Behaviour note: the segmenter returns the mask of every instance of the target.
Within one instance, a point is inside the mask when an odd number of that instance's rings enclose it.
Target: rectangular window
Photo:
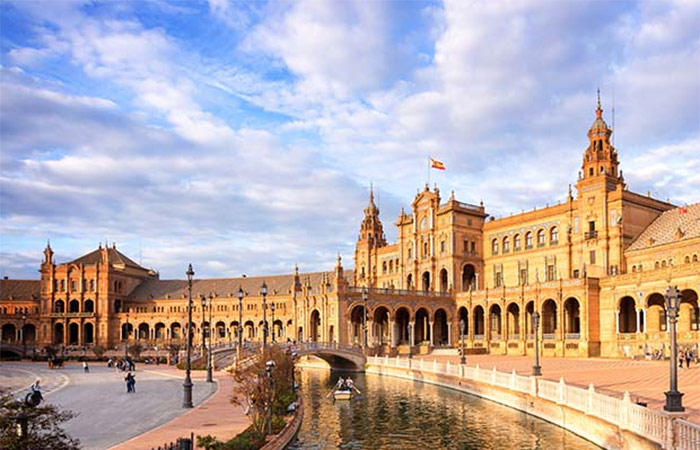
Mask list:
[[[596,254],[595,250],[591,250],[589,254],[589,260],[590,264],[596,264]]]
[[[77,291],[77,285],[76,281],[72,280],[71,281],[70,283],[71,287],[71,291],[73,292]]]
[[[471,253],[474,254],[476,253],[476,242],[472,241],[471,244]]]
[[[445,242],[446,241],[442,240],[440,245],[441,249],[441,253],[444,253],[445,251]]]
[[[408,259],[411,260],[412,258],[412,249],[409,248],[408,251]]]
[[[527,285],[528,283],[528,273],[527,269],[520,269],[520,284],[523,285]]]
[[[466,254],[469,250],[469,247],[468,246],[469,242],[466,240],[464,240],[463,245],[464,245],[463,249],[464,247],[464,251]]]
[[[555,266],[553,265],[547,265],[546,275],[547,281],[554,281],[556,277],[556,273]]]
[[[577,269],[573,271],[573,278],[579,278],[579,270]]]
[[[503,284],[503,277],[502,272],[498,271],[497,271],[495,272],[494,273],[494,286],[497,287],[501,287]]]
[[[595,221],[589,221],[589,232],[595,231]]]

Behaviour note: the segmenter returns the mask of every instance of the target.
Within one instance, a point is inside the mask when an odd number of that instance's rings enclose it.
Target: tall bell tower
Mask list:
[[[376,282],[376,249],[386,246],[386,240],[383,230],[383,226],[379,217],[379,209],[374,202],[373,188],[370,186],[370,194],[368,206],[364,210],[364,217],[361,225],[355,252],[355,285],[360,286],[374,286]]]

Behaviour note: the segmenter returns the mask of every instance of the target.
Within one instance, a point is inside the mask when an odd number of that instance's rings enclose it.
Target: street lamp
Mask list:
[[[129,328],[130,328],[129,319],[129,308],[127,308],[126,313],[126,318],[125,339],[125,353],[124,355],[125,359],[125,363],[128,358],[128,342],[130,333]]]
[[[238,346],[237,350],[236,365],[240,361],[242,348],[242,332],[243,328],[242,319],[242,302],[244,297],[244,293],[241,287],[239,285],[238,296],[239,315],[238,330]]]
[[[193,384],[191,380],[191,357],[192,335],[192,283],[194,272],[191,264],[189,264],[188,269],[186,273],[188,281],[188,319],[187,328],[186,351],[186,373],[185,380],[183,384],[184,397],[183,400],[183,408],[193,408],[192,397],[192,388]]]
[[[460,319],[460,331],[461,351],[460,364],[464,365],[465,363],[466,365],[465,349],[464,344],[464,336],[465,324],[466,326],[464,319]]]
[[[535,341],[534,345],[535,349],[535,366],[534,364],[533,369],[532,376],[540,376],[542,375],[541,371],[541,367],[539,363],[539,357],[538,334],[538,330],[540,318],[540,314],[536,311],[532,315],[532,324],[534,331],[535,337]]]
[[[25,336],[26,330],[26,313],[22,313],[22,334],[23,354],[23,359],[26,359],[26,334]]]
[[[366,320],[367,310],[368,292],[366,287],[363,287],[362,292],[363,307],[362,324],[362,331],[363,335],[362,340],[362,347],[365,348],[367,347],[367,335]]]
[[[269,402],[267,406],[268,408],[267,415],[268,435],[272,434],[271,422],[272,414],[272,405],[274,401],[274,381],[272,375],[273,370],[276,364],[274,360],[270,360],[266,362],[266,372],[269,384],[270,392]]]
[[[207,382],[213,383],[212,372],[213,367],[212,360],[213,357],[212,352],[213,347],[212,340],[212,321],[213,299],[213,295],[214,294],[210,293],[209,300],[209,323],[208,328],[209,346],[207,354]]]
[[[271,318],[272,325],[271,342],[275,343],[276,340],[275,335],[275,304],[273,301],[270,306],[271,310],[272,317]]]
[[[670,412],[683,412],[682,399],[683,394],[677,390],[677,353],[676,330],[676,325],[678,316],[679,304],[681,299],[677,287],[673,286],[669,286],[666,291],[665,300],[669,318],[671,346],[670,375],[670,390],[665,392],[666,402],[663,409]]]
[[[267,328],[266,311],[267,305],[266,300],[267,290],[267,286],[265,281],[263,281],[260,292],[263,298],[263,353],[266,349],[267,343],[267,334],[268,330]]]

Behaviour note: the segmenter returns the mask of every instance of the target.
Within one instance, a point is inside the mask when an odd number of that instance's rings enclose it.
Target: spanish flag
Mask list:
[[[430,161],[431,167],[432,168],[439,170],[446,170],[446,168],[444,164],[442,162],[432,158],[433,157],[430,157]]]

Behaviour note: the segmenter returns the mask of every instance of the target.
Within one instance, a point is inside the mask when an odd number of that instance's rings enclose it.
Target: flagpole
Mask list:
[[[429,189],[430,181],[430,177],[431,165],[430,156],[428,159],[428,176],[427,183]]]

